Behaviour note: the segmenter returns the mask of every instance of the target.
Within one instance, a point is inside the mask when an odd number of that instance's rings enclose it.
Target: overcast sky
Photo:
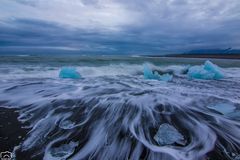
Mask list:
[[[222,49],[230,47],[240,49],[240,0],[0,0],[0,53],[15,50],[15,51],[26,50],[36,51],[37,50],[52,50],[68,52],[86,53],[117,54],[160,54],[182,52],[197,49],[222,48]]]

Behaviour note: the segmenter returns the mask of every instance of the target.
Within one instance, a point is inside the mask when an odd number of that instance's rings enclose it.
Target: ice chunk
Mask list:
[[[167,73],[167,74],[160,75],[160,80],[165,81],[171,81],[173,77],[173,76]]]
[[[216,65],[214,64],[210,61],[206,61],[204,65],[204,69],[212,73],[214,73],[214,79],[219,79],[224,78],[224,75],[220,68]]]
[[[75,123],[69,120],[64,120],[60,122],[59,127],[63,129],[71,129],[75,127]]]
[[[71,142],[68,144],[64,144],[58,147],[54,148],[51,149],[50,154],[52,155],[45,156],[44,159],[59,159],[63,160],[61,159],[66,159],[73,154],[75,149],[78,145],[78,142]],[[51,157],[48,157],[49,156]]]
[[[240,160],[240,155],[239,155],[235,157],[234,160]]]
[[[220,68],[216,65],[209,61],[206,61],[204,65],[198,66],[194,66],[189,68],[188,72],[188,76],[191,78],[199,79],[203,79],[207,80],[216,79],[216,80],[224,78],[224,75]]]
[[[208,106],[208,108],[212,109],[225,115],[228,114],[232,113],[237,108],[233,105],[228,103],[219,103],[215,105]]]
[[[172,79],[172,75],[168,74],[169,73],[161,75],[156,71],[153,72],[147,65],[144,65],[144,78],[147,79],[153,79],[163,81],[171,81]]]
[[[204,70],[202,66],[192,66],[194,67],[190,67],[188,72],[188,76],[191,78],[200,79],[213,79],[214,75],[214,73],[209,72],[205,70]]]
[[[63,67],[60,72],[59,75],[60,78],[66,78],[77,79],[81,78],[81,75],[77,72],[75,68],[67,67]]]
[[[165,123],[161,125],[160,126],[155,136],[154,135],[154,140],[160,145],[170,145],[176,143],[181,144],[185,144],[183,135],[177,131],[177,129],[170,125],[166,123]]]
[[[229,113],[225,116],[231,119],[237,120],[240,121],[240,111],[235,111],[234,109],[234,112]]]

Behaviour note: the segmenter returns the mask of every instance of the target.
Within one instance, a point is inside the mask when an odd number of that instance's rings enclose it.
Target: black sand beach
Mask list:
[[[3,108],[5,107],[0,107],[0,152],[2,152],[9,151],[9,152],[13,151],[14,147],[20,144],[24,139],[26,135],[28,130],[23,128],[23,124],[20,123],[17,119],[18,115],[17,110],[13,109]]]
[[[13,152],[17,160],[38,160],[65,159],[78,160],[83,159],[102,160],[121,160],[126,159],[135,160],[156,160],[160,159],[165,160],[236,160],[240,153],[239,146],[239,115],[240,111],[239,98],[239,83],[239,60],[229,60],[221,59],[212,61],[224,70],[224,78],[217,80],[204,80],[190,79],[186,71],[190,67],[198,67],[205,66],[204,59],[165,58],[127,57],[93,57],[89,60],[85,57],[60,57],[52,58],[28,56],[30,57],[7,57],[1,59],[0,76],[0,152],[8,151]],[[160,144],[154,138],[161,125],[167,124],[175,128],[175,133],[181,134],[181,141],[175,141],[170,144]],[[154,70],[171,75],[172,81],[152,80],[144,77],[146,64],[150,69],[151,74]],[[83,78],[77,79],[65,79],[59,77],[59,73],[65,65],[74,67]],[[168,134],[163,134],[164,140],[169,141]],[[10,63],[14,58],[18,63]],[[26,129],[26,125],[33,128]],[[174,138],[178,136],[170,136]]]

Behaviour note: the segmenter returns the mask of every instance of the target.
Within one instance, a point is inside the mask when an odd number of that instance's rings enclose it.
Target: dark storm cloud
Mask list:
[[[6,26],[2,25],[0,28],[0,37],[2,37],[0,41],[1,47],[5,48],[22,49],[26,48],[33,49],[50,49],[72,51],[102,53],[129,53],[137,51],[139,54],[143,50],[148,51],[148,47],[152,45],[151,43],[148,44],[145,42],[138,41],[133,35],[127,35],[127,33],[122,32],[122,35],[118,34],[101,33],[92,31],[87,31],[80,29],[75,30],[71,30],[64,28],[51,24],[39,21],[29,20],[21,20],[23,19],[10,22],[12,26]],[[135,48],[133,51],[132,47]]]
[[[211,1],[203,0],[152,0],[148,1],[124,0],[119,1],[113,0],[106,0],[102,1],[98,0],[54,0],[50,1],[42,0],[20,0],[12,1],[4,0],[0,2],[0,50],[25,48],[36,49],[50,49],[79,52],[80,53],[100,53],[133,54],[152,54],[182,52],[193,49],[208,48],[226,48],[231,47],[236,48],[240,48],[240,35],[239,31],[240,25],[240,1],[236,0],[215,0]]]

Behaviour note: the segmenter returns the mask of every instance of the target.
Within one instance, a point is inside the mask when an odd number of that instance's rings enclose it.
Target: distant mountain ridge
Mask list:
[[[225,49],[201,49],[193,50],[183,53],[184,54],[240,54],[240,49],[236,49],[229,48]]]
[[[152,55],[149,57],[174,57],[191,58],[212,58],[229,59],[240,59],[240,49],[236,49],[228,48],[226,49],[200,49],[192,50],[187,52],[175,54],[167,54],[159,56],[160,55]]]

